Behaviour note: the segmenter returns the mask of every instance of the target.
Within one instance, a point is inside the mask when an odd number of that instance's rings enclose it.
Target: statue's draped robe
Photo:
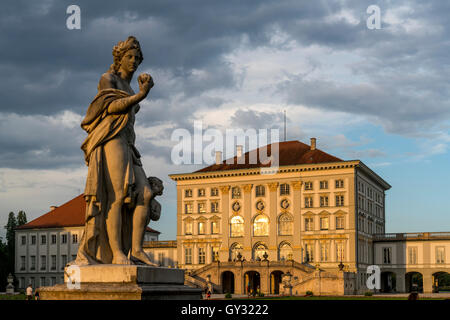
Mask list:
[[[99,91],[93,100],[81,125],[88,135],[80,148],[84,151],[88,172],[84,195],[86,202],[86,209],[84,233],[81,239],[75,263],[79,265],[87,264],[106,263],[112,263],[112,253],[109,243],[106,227],[106,218],[111,202],[108,196],[106,184],[109,178],[108,171],[105,164],[104,144],[113,139],[121,138],[119,134],[127,134],[124,130],[129,130],[128,134],[133,135],[131,141],[122,140],[128,145],[126,149],[126,171],[124,175],[123,188],[124,192],[123,196],[124,202],[122,213],[122,226],[121,231],[123,252],[126,256],[131,248],[132,214],[135,198],[134,187],[135,179],[133,165],[141,165],[140,156],[134,145],[134,132],[130,123],[131,112],[137,112],[139,106],[132,107],[128,113],[118,114],[108,114],[108,107],[114,100],[129,97],[129,93],[116,89],[105,89]]]

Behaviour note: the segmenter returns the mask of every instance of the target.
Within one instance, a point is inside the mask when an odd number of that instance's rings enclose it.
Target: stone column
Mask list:
[[[222,244],[219,253],[219,261],[228,261],[229,255],[229,249],[230,245],[229,240],[230,236],[229,223],[230,219],[229,214],[229,192],[230,186],[220,186],[221,196],[221,225],[221,229],[220,231],[222,240]]]
[[[291,181],[293,192],[292,200],[293,202],[290,211],[293,217],[293,241],[292,245],[293,253],[293,259],[298,262],[302,262],[301,249],[301,234],[302,226],[301,195],[301,191],[302,181]]]
[[[277,260],[277,247],[278,243],[277,228],[277,211],[278,213],[277,192],[279,183],[269,183],[269,210],[268,214],[269,218],[269,234],[268,245],[269,253],[268,251],[269,256],[269,260],[273,261]]]
[[[399,271],[395,273],[396,275],[396,289],[397,293],[404,293],[406,292],[405,275],[405,271]]]
[[[433,277],[431,273],[429,272],[423,272],[423,293],[432,293],[433,291]]]
[[[252,186],[251,184],[247,184],[242,186],[243,190],[243,202],[242,206],[243,210],[242,215],[244,219],[244,238],[243,245],[244,249],[242,254],[246,260],[250,260],[252,255],[252,244],[251,240],[252,236],[252,205],[251,196]]]

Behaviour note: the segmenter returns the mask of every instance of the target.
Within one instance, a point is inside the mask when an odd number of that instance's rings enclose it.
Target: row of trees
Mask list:
[[[6,229],[6,239],[5,243],[0,236],[0,291],[4,291],[6,287],[7,283],[7,277],[9,273],[14,274],[15,254],[15,230],[17,227],[27,223],[27,219],[25,211],[19,211],[16,217],[13,211],[9,213],[7,224],[4,228]]]

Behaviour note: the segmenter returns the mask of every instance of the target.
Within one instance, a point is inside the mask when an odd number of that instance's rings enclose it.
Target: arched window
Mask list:
[[[230,261],[238,260],[237,259],[237,257],[240,252],[242,252],[243,247],[242,246],[242,245],[238,243],[233,243],[230,248],[229,255]]]
[[[253,232],[254,236],[268,236],[269,230],[269,221],[267,216],[261,214],[261,215],[256,216],[253,223]]]
[[[231,218],[230,225],[230,236],[233,237],[239,237],[244,235],[244,219],[240,216],[233,216],[235,217]]]
[[[279,249],[279,260],[282,261],[288,260],[292,260],[292,257],[293,253],[292,248],[289,243],[285,242],[284,242],[280,244]]]
[[[261,243],[258,243],[254,246],[253,251],[253,259],[258,261],[264,259],[264,254],[268,251],[266,246],[265,245]]]
[[[287,214],[284,214],[279,217],[279,235],[292,235],[293,233],[293,220],[291,215]]]

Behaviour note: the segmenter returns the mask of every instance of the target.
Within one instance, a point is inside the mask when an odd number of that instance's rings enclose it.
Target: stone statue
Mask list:
[[[138,103],[146,98],[150,90],[154,85],[152,77],[148,74],[140,74],[138,78],[139,91],[136,95],[129,84],[138,66],[143,60],[140,44],[135,37],[130,36],[127,40],[119,42],[113,49],[113,63],[108,71],[101,76],[98,87],[98,92],[89,107],[81,126],[88,134],[81,147],[84,152],[88,171],[84,195],[86,202],[86,217],[84,231],[80,244],[75,264],[80,265],[104,263],[105,264],[138,264],[142,263],[155,266],[143,250],[142,246],[146,226],[150,221],[159,219],[161,207],[154,197],[162,194],[163,188],[162,181],[154,177],[147,178],[140,160],[141,156],[135,146],[135,133],[134,128],[135,116],[140,108]]]

